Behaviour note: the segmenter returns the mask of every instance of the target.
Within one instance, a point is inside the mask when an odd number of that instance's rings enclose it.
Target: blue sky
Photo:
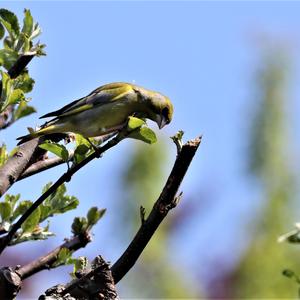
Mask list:
[[[241,2],[211,1],[164,1],[146,2],[108,1],[60,2],[36,1],[8,2],[2,1],[2,6],[22,16],[23,8],[29,8],[44,30],[39,40],[47,45],[47,56],[34,60],[30,66],[30,71],[37,84],[31,95],[33,104],[39,112],[19,122],[0,136],[12,148],[15,144],[15,138],[26,133],[26,127],[40,124],[38,117],[88,93],[95,88],[107,82],[120,81],[132,82],[162,92],[170,97],[175,107],[174,119],[169,127],[158,133],[159,138],[172,135],[179,129],[184,129],[186,140],[203,134],[203,142],[181,188],[187,195],[202,194],[211,197],[210,212],[201,212],[198,219],[194,217],[183,231],[183,236],[189,235],[191,227],[199,231],[199,238],[181,246],[179,257],[189,265],[201,247],[211,242],[211,237],[223,230],[218,247],[212,247],[210,254],[203,253],[203,261],[222,257],[233,240],[240,233],[237,229],[257,195],[249,190],[249,185],[244,178],[246,134],[247,122],[253,103],[253,73],[256,68],[260,42],[267,38],[277,37],[287,39],[293,52],[299,52],[300,31],[299,2],[245,1]],[[54,230],[62,231],[52,243],[58,242],[65,236],[74,215],[83,214],[90,206],[95,205],[112,208],[113,194],[109,191],[116,186],[112,175],[104,171],[112,169],[118,172],[126,158],[126,154],[136,143],[127,141],[105,155],[103,159],[93,163],[77,174],[68,185],[68,192],[82,199],[80,210],[58,219],[60,223]],[[11,189],[11,193],[22,191],[23,199],[37,199],[42,186],[50,180],[54,181],[66,167],[63,166],[17,184]],[[96,242],[105,240],[105,225],[108,225],[113,212],[109,210],[101,232],[97,230]],[[99,193],[96,181],[103,183],[110,175],[107,188]],[[112,253],[107,249],[100,249],[113,262],[119,253]],[[92,244],[88,249],[91,257],[100,251]],[[170,141],[170,167],[176,150]],[[299,91],[295,84],[292,88],[292,95],[296,100]],[[296,79],[299,61],[295,59],[294,75]]]

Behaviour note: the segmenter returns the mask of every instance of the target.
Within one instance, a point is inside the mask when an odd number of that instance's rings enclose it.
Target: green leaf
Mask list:
[[[52,182],[48,182],[42,189],[42,193],[44,193],[52,186]],[[47,201],[46,199],[44,203]]]
[[[24,93],[28,93],[28,92],[32,91],[35,81],[30,77],[27,71],[25,72],[24,72],[16,78],[15,83],[15,88],[17,88],[23,90]]]
[[[31,49],[33,45],[31,39],[26,36],[23,34],[21,34],[19,39],[20,45],[22,49],[22,53],[26,53],[31,50]]]
[[[44,230],[39,227],[37,228],[33,232],[29,232],[23,233],[22,234],[18,236],[10,242],[10,245],[13,245],[28,241],[39,240],[45,240],[49,238],[47,237],[54,236],[54,233]]]
[[[69,249],[65,248],[61,248],[57,256],[57,258],[53,265],[54,266],[66,265],[67,264],[69,259],[72,257],[72,253]]]
[[[99,211],[97,207],[93,207],[91,208],[90,208],[87,214],[87,221],[89,226],[91,226],[95,225],[98,221],[104,214],[106,211],[106,209],[100,209]]]
[[[79,201],[76,197],[72,196],[65,195],[66,191],[66,188],[64,184],[63,184],[53,193],[48,197],[40,207],[41,209],[41,214],[40,223],[49,217],[50,217],[56,214],[60,214],[76,208],[78,206],[79,202]],[[45,186],[49,188],[49,185]],[[45,193],[45,188],[44,191]]]
[[[69,157],[69,153],[65,146],[61,145],[61,144],[45,142],[46,143],[44,143],[38,146],[42,149],[49,151],[54,154],[58,156],[65,161],[68,161]]]
[[[8,98],[8,100],[6,106],[9,105],[13,105],[25,100],[24,92],[20,89],[16,89],[12,91]]]
[[[13,195],[7,194],[5,196],[5,202],[7,202],[11,204],[12,210],[14,209],[16,203],[20,198],[20,194]]]
[[[130,116],[128,121],[127,126],[128,131],[131,131],[136,129],[144,125],[145,123],[146,122],[141,119],[134,117]]]
[[[79,201],[76,197],[72,196],[69,196],[64,198],[65,200],[63,205],[58,208],[60,209],[55,212],[58,213],[64,213],[70,210],[77,208],[78,204],[79,206]]]
[[[48,218],[49,217],[53,216],[53,211],[51,206],[45,205],[41,205],[40,208],[41,211],[40,222],[42,222]]]
[[[17,52],[14,51],[10,49],[1,49],[0,52],[0,65],[4,67],[7,71],[8,70],[14,65],[17,60],[19,56],[18,56]]]
[[[73,234],[76,235],[82,234],[85,230],[86,231],[88,225],[87,223],[87,219],[83,217],[75,217],[72,224],[71,229]]]
[[[79,201],[76,197],[72,196],[63,196],[61,197],[57,196],[52,199],[51,208],[52,206],[52,212],[53,214],[57,214],[64,213],[70,210],[77,208]]]
[[[22,32],[28,36],[29,37],[31,36],[33,29],[33,18],[31,14],[30,10],[26,9],[24,11],[24,15]]]
[[[82,270],[83,270],[87,267],[88,263],[88,259],[86,257],[82,256],[81,255],[78,259],[74,259],[73,264],[74,262],[73,274],[74,274],[79,271]]]
[[[28,200],[24,200],[23,202],[22,200],[14,211],[12,217],[12,221],[16,219],[18,216],[23,215],[32,204],[32,202]]]
[[[7,106],[7,102],[11,93],[12,85],[12,81],[7,73],[1,71],[2,79],[2,90],[0,100],[0,112],[2,112]]]
[[[46,55],[46,51],[45,53],[44,48],[47,46],[44,44],[37,44],[30,50],[33,52],[35,52],[35,54],[38,58],[40,56],[44,56]]]
[[[85,155],[90,149],[90,147],[85,144],[82,144],[78,146],[75,150],[75,154],[81,155]]]
[[[3,145],[0,148],[0,166],[5,165],[3,164],[7,161],[8,157],[8,154],[6,149],[6,145],[5,144],[1,144]]]
[[[39,206],[28,218],[22,225],[21,227],[22,227],[24,233],[28,232],[32,232],[36,227],[39,224],[40,220],[41,212]]]
[[[38,23],[35,23],[34,25],[33,32],[31,34],[31,39],[33,39],[40,35],[42,31]]]
[[[76,146],[85,145],[90,148],[91,148],[91,145],[87,139],[80,134],[75,134],[75,136]]]
[[[14,51],[14,44],[12,40],[9,36],[6,36],[3,41],[4,50],[5,49],[6,49]],[[17,52],[16,53],[17,55]]]
[[[136,139],[140,140],[149,144],[152,144],[156,142],[157,140],[156,136],[154,132],[154,131],[147,127],[142,127],[138,130],[135,130],[131,132],[128,136],[130,138]]]
[[[6,221],[10,221],[9,220],[11,216],[12,211],[12,207],[11,203],[7,202],[0,202],[0,214],[2,222]]]
[[[75,137],[76,144],[77,146],[74,152],[74,163],[77,164],[81,162],[82,160],[86,158],[88,153],[92,147],[88,140],[81,135],[80,134],[76,134]]]
[[[175,135],[170,138],[174,141],[176,140],[181,142],[182,144],[182,140],[184,133],[184,131],[183,130],[179,130]]]
[[[14,112],[14,119],[17,120],[27,116],[31,114],[36,112],[36,109],[32,106],[27,105],[27,101],[23,100],[19,103],[19,104]]]
[[[79,163],[86,158],[88,153],[90,149],[90,147],[85,144],[82,144],[77,147],[76,148],[74,152],[74,163],[77,164]]]
[[[19,35],[20,31],[20,27],[16,15],[12,12],[6,9],[2,8],[1,10],[0,8],[0,18],[2,19],[1,22],[6,28],[10,35],[11,35],[15,38]]]

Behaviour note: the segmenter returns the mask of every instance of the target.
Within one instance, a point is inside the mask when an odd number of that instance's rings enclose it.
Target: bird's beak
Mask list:
[[[159,129],[161,129],[167,124],[167,120],[165,119],[166,118],[160,115],[159,114],[156,118],[156,122],[158,125]]]

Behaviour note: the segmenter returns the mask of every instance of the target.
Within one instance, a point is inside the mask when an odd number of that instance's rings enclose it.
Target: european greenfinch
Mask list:
[[[74,101],[58,110],[48,113],[40,118],[55,117],[41,126],[40,129],[29,134],[18,138],[20,144],[37,137],[55,133],[65,133],[67,132],[78,133],[87,138],[99,136],[122,129],[126,124],[129,116],[135,116],[141,118],[146,118],[155,121],[160,129],[162,128],[172,120],[173,110],[173,106],[169,98],[157,92],[146,89],[130,83],[117,82],[104,85],[96,89],[86,96]]]

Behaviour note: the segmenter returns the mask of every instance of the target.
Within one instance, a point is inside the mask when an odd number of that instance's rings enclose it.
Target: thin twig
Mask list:
[[[17,60],[13,66],[9,69],[8,73],[10,77],[10,78],[14,79],[19,76],[33,58],[36,55],[32,54],[22,54]]]
[[[8,71],[10,78],[14,79],[18,77],[25,69],[29,63],[35,55],[32,54],[28,55],[24,54],[20,56],[14,64]],[[0,81],[0,95],[2,92],[2,81]]]
[[[141,223],[142,225],[145,221],[145,217],[146,211],[144,207],[142,206],[140,206],[140,215]]]
[[[66,163],[62,158],[55,156],[57,157],[52,157],[47,159],[41,160],[29,166],[21,175],[18,179],[17,181],[19,181],[26,178],[41,172],[52,168],[59,165]],[[71,161],[72,157],[73,159],[74,151],[69,151],[69,158]]]
[[[111,268],[115,283],[118,283],[131,268],[135,263],[160,224],[166,216],[170,209],[174,208],[177,204],[181,196],[176,197],[177,191],[196,152],[201,142],[201,137],[185,143],[182,147],[177,156],[175,163],[167,181],[158,199],[155,203],[148,217],[144,221],[129,246],[122,255]]]
[[[124,132],[123,135],[118,135],[114,138],[109,141],[104,145],[98,149],[98,151],[91,154],[77,165],[75,165],[71,168],[58,179],[49,189],[38,198],[20,218],[12,227],[6,236],[0,238],[0,255],[7,246],[8,246],[11,241],[16,233],[21,227],[21,226],[27,219],[37,208],[38,206],[42,204],[44,200],[48,197],[54,192],[55,192],[58,187],[65,182],[70,181],[71,177],[80,169],[91,161],[95,158],[99,157],[99,155],[116,145],[125,137]]]

